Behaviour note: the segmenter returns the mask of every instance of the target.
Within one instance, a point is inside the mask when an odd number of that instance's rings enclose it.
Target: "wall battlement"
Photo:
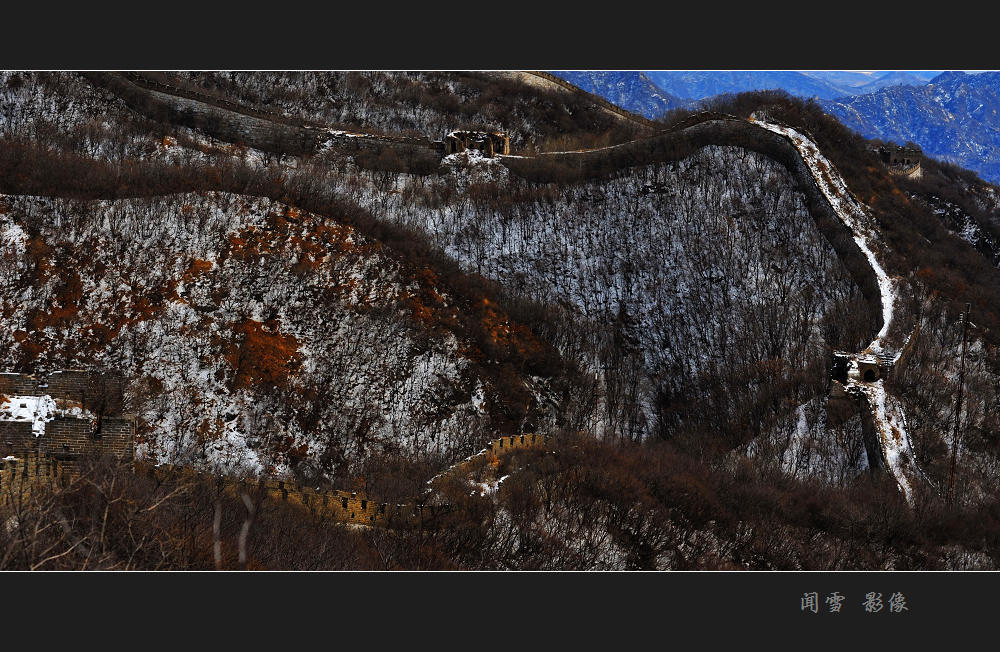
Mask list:
[[[364,492],[349,492],[338,490],[326,490],[278,481],[266,481],[265,486],[270,495],[293,504],[298,504],[315,512],[330,514],[335,518],[344,522],[362,525],[387,527],[398,523],[426,524],[449,509],[447,505],[440,505],[420,503],[398,504],[382,503],[369,499]],[[548,439],[543,435],[532,433],[502,437],[491,441],[478,453],[456,464],[437,476],[435,480],[448,475],[464,473],[476,461],[489,456],[501,456],[517,450],[544,448]]]
[[[227,491],[232,492],[263,490],[266,498],[279,501],[343,523],[372,527],[391,527],[404,525],[430,527],[438,517],[450,510],[449,506],[419,502],[399,504],[392,504],[372,499],[363,491],[346,491],[329,488],[314,487],[270,478],[257,481],[231,479],[224,479]],[[488,443],[483,450],[451,467],[431,481],[452,474],[465,472],[477,460],[490,456],[499,456],[518,450],[543,447],[548,439],[538,433],[502,437]],[[144,467],[143,472],[165,481],[176,481],[194,477],[209,478],[210,474],[183,467],[161,465]]]
[[[109,455],[122,459],[134,459],[135,420],[130,415],[104,416],[95,419],[60,415],[45,421],[44,433],[36,437],[31,420],[0,421],[0,452],[8,459],[0,461],[0,490],[7,498],[0,497],[0,504],[9,504],[10,497],[27,495],[31,488],[72,478],[80,473],[79,463],[84,457]],[[391,504],[371,499],[364,491],[348,491],[308,486],[271,478],[252,483],[233,479],[224,479],[228,491],[260,489],[266,496],[349,524],[386,527],[405,524],[427,526],[449,509],[447,505],[423,503]],[[84,371],[64,371],[42,377],[10,373],[0,374],[0,393],[12,396],[45,396],[74,401],[99,389],[102,395],[117,391],[116,406],[121,404],[121,383],[108,381]],[[466,472],[477,460],[500,456],[514,451],[546,446],[547,436],[532,433],[500,437],[491,441],[478,453],[454,465],[430,482],[448,475]],[[167,481],[191,477],[207,477],[206,473],[183,467],[140,465],[139,469]]]
[[[453,131],[447,135],[442,145],[445,155],[463,152],[470,149],[478,151],[487,157],[491,158],[497,155],[510,155],[510,138],[508,134],[500,132]]]
[[[517,449],[542,447],[546,445],[547,439],[545,435],[531,433],[518,435],[501,437],[488,443],[485,451],[493,453],[495,455]]]
[[[37,454],[21,458],[0,460],[0,505],[5,506],[15,505],[29,497],[34,489],[44,486],[52,487],[64,484],[68,478],[67,471],[61,462],[43,455]]]
[[[922,174],[921,163],[923,156],[922,150],[918,147],[890,145],[877,146],[876,151],[883,162],[887,167],[890,173],[894,175],[919,178]]]
[[[351,492],[333,489],[307,486],[292,482],[270,479],[251,481],[226,478],[225,490],[230,493],[263,491],[266,499],[280,501],[344,523],[357,525],[387,527],[404,524],[419,525],[430,525],[434,518],[447,510],[446,506],[417,503],[401,504],[389,504],[371,499],[362,491]],[[210,478],[210,474],[183,467],[162,465],[146,467],[140,471],[166,482],[174,482],[188,478]]]

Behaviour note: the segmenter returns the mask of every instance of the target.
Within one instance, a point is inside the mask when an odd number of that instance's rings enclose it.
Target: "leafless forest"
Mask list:
[[[583,162],[570,172],[542,156],[523,162],[464,154],[448,156],[434,170],[412,169],[393,150],[371,158],[323,144],[306,155],[266,151],[137,110],[79,74],[0,72],[0,371],[36,374],[70,368],[116,373],[126,379],[126,412],[135,415],[137,464],[93,458],[69,485],[42,490],[1,482],[0,568],[63,569],[994,569],[1000,559],[1000,267],[1000,194],[969,172],[927,160],[922,180],[891,177],[865,141],[810,104],[774,92],[725,97],[708,108],[741,119],[761,110],[811,135],[878,222],[887,270],[902,281],[895,312],[915,335],[913,353],[886,383],[902,404],[922,481],[911,504],[867,458],[863,409],[830,400],[831,353],[860,350],[872,339],[879,310],[819,224],[807,192],[784,159],[750,143],[644,150],[645,132],[576,96],[529,84],[516,75],[481,73],[163,73],[160,78],[213,96],[343,130],[438,139],[455,129],[505,130],[515,156],[639,143],[610,170]],[[423,501],[446,507],[433,523],[386,528],[346,526],[335,518],[266,497],[257,481],[274,478],[359,492],[390,504]],[[429,491],[427,482],[501,435],[545,433],[553,444],[469,464]],[[953,502],[948,499],[959,378],[964,385]],[[148,470],[158,463],[192,470],[167,480]],[[962,309],[972,305],[961,375]],[[665,131],[690,116],[680,111],[661,121]]]

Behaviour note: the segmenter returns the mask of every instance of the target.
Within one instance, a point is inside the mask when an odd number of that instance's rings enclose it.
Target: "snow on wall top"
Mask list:
[[[44,434],[46,422],[61,416],[67,416],[81,418],[93,418],[92,414],[78,406],[60,406],[60,402],[49,395],[33,396],[6,396],[0,395],[0,421],[32,421],[32,434],[37,437]]]
[[[812,140],[790,127],[768,122],[756,114],[750,118],[756,124],[770,131],[786,136],[798,150],[820,189],[842,222],[851,230],[855,242],[867,259],[875,274],[880,290],[883,321],[882,328],[866,349],[865,353],[882,354],[891,353],[883,346],[890,327],[897,290],[895,280],[889,277],[874,253],[874,249],[884,246],[875,229],[874,222],[862,205],[851,194],[844,181]],[[892,352],[894,360],[898,358],[900,352]]]

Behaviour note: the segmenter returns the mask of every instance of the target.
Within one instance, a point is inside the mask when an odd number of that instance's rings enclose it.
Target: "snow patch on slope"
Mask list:
[[[866,396],[874,417],[877,435],[888,467],[908,502],[912,502],[913,485],[912,480],[915,476],[915,463],[909,437],[907,433],[905,416],[900,402],[886,393],[883,382],[880,380],[874,383],[857,385]]]
[[[27,239],[27,235],[20,225],[8,220],[2,220],[0,223],[0,249],[5,248],[10,248],[17,257],[24,254]]]

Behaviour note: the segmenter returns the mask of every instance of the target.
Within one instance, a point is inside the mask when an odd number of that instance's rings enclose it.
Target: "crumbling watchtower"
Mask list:
[[[459,153],[468,150],[475,150],[487,157],[492,157],[496,155],[508,155],[510,151],[510,136],[504,132],[454,131],[446,136],[443,142],[445,155]]]
[[[887,377],[893,368],[893,356],[849,353],[841,351],[835,351],[832,356],[831,378],[845,385],[851,380],[864,383],[871,383]]]
[[[134,457],[135,419],[130,415],[122,414],[122,383],[118,377],[84,371],[61,371],[42,377],[23,374],[0,373],[0,457],[34,455],[50,458],[73,465],[83,457],[106,455],[127,459]]]
[[[877,151],[882,161],[888,168],[891,174],[902,176],[914,176],[919,177],[921,173],[921,163],[923,156],[922,150],[918,147],[912,145],[908,146],[900,146],[890,144],[877,147]]]

